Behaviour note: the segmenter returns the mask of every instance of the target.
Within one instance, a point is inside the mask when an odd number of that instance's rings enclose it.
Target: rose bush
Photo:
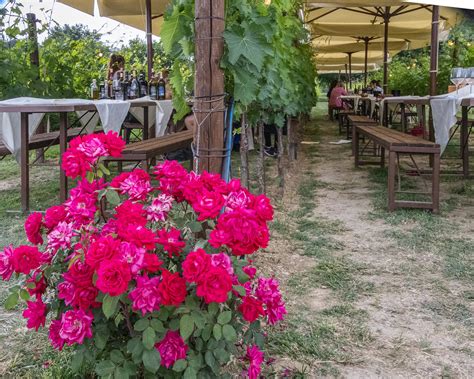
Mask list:
[[[269,235],[267,223],[273,218],[273,208],[264,195],[254,196],[236,180],[226,183],[219,176],[205,172],[200,175],[187,171],[176,161],[165,161],[154,168],[155,181],[147,173],[139,169],[119,175],[107,183],[103,177],[110,174],[100,160],[107,156],[119,156],[125,144],[115,133],[108,133],[74,138],[63,157],[62,167],[70,178],[78,178],[77,186],[71,190],[69,199],[62,205],[52,207],[43,214],[34,212],[25,221],[25,231],[30,244],[17,247],[7,246],[0,253],[0,275],[5,282],[14,277],[21,285],[13,286],[5,304],[10,309],[23,299],[27,306],[23,313],[29,328],[37,330],[46,326],[53,347],[60,350],[66,345],[72,346],[75,352],[72,362],[73,371],[84,374],[85,367],[94,367],[96,375],[103,377],[213,377],[221,375],[223,366],[231,364],[233,369],[240,366],[249,378],[258,378],[265,360],[263,326],[276,324],[287,314],[276,278],[258,277],[249,257],[268,244]]]

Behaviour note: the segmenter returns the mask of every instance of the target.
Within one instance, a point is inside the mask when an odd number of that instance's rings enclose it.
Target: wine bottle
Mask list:
[[[165,100],[166,98],[166,83],[164,79],[162,74],[160,74],[160,78],[158,82],[157,90],[158,94],[158,100]]]
[[[96,79],[93,79],[92,83],[90,87],[90,95],[91,99],[96,100],[100,99],[99,98],[99,87],[98,87]]]
[[[147,96],[148,92],[148,84],[145,78],[145,75],[142,71],[139,76],[139,97],[142,97]]]

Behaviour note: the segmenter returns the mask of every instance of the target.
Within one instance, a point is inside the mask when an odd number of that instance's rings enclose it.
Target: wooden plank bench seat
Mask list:
[[[366,116],[362,115],[357,115],[353,114],[347,116],[347,125],[346,127],[347,135],[346,137],[348,140],[352,138],[352,129],[354,125],[377,125],[377,121]]]
[[[381,147],[379,166],[384,167],[385,161],[385,149],[388,153],[388,204],[389,212],[401,207],[430,209],[435,213],[439,213],[439,189],[440,167],[440,146],[434,142],[430,141],[381,126],[361,125],[355,124],[353,130],[353,142],[354,146],[355,168],[363,164],[372,164],[375,162],[364,162],[360,160],[359,153],[359,142],[361,136],[365,137]],[[431,175],[431,201],[396,200],[396,195],[395,186],[397,171],[397,165],[399,154],[405,154],[409,155],[414,163],[413,155],[426,155],[430,156],[433,164]],[[417,174],[421,176],[423,175],[416,165]]]
[[[59,131],[52,131],[54,132],[42,133],[33,135],[29,139],[29,150],[34,150],[48,147],[59,144]],[[68,130],[68,141],[76,137],[83,132],[83,128],[77,127],[79,128],[72,128]],[[10,150],[5,146],[3,142],[0,142],[0,157],[12,154],[11,153]]]
[[[148,171],[149,161],[159,155],[171,152],[188,147],[190,146],[193,141],[194,136],[193,131],[189,130],[179,132],[128,144],[124,149],[121,157],[110,157],[106,158],[106,161],[115,161],[122,162],[126,161],[131,162],[136,161],[141,163],[142,168],[146,171]]]

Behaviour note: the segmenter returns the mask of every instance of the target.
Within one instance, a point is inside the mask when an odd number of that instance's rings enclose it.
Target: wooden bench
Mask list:
[[[380,160],[379,165],[384,168],[385,160],[385,149],[388,153],[388,204],[389,212],[401,207],[430,209],[435,213],[439,213],[439,190],[440,168],[440,146],[436,143],[380,126],[360,125],[355,125],[353,129],[353,139],[355,163],[355,167],[365,164],[372,164],[375,162],[365,162],[360,160],[359,153],[359,137],[363,136],[371,140],[381,147]],[[409,155],[416,169],[416,174],[421,177],[424,173],[419,170],[413,158],[413,155],[428,155],[433,164],[431,175],[431,192],[421,193],[424,195],[431,194],[431,201],[396,200],[396,192],[410,193],[412,194],[416,192],[398,191],[395,190],[395,186],[397,171],[397,165],[399,154],[405,154]]]
[[[341,109],[338,114],[338,120],[339,130],[339,134],[342,134],[343,132],[343,128],[346,127],[347,127],[348,122],[347,120],[349,115],[354,115],[355,113],[353,110]]]
[[[55,132],[42,133],[33,135],[29,139],[29,150],[34,150],[38,149],[47,148],[51,146],[59,144],[59,131],[53,131]],[[73,128],[68,130],[68,141],[76,137],[83,132],[83,128],[77,127],[79,128]],[[0,141],[0,157],[6,156],[11,154],[10,150]]]
[[[188,147],[190,146],[194,138],[193,131],[187,130],[179,132],[128,144],[124,149],[121,157],[109,157],[104,161],[131,162],[140,162],[142,167],[146,171],[148,171],[149,161],[155,158],[159,155],[171,152]]]

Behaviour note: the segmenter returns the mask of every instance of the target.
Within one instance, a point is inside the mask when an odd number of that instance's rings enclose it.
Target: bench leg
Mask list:
[[[384,168],[385,164],[385,148],[381,146],[380,146],[381,162],[380,161],[381,165],[381,168]],[[375,142],[374,145],[375,147]]]
[[[354,127],[353,130],[353,141],[352,139],[353,152],[355,163],[355,167],[358,168],[359,166],[359,135],[358,131],[356,127]]]
[[[390,212],[394,211],[395,209],[395,187],[396,165],[396,156],[397,156],[396,152],[389,151],[388,175],[388,208]]]
[[[146,160],[142,160],[141,163],[141,168],[146,172],[148,172],[148,160],[144,159]]]
[[[439,197],[440,175],[440,155],[438,154],[433,154],[433,161],[432,184],[432,209],[433,213],[439,213]]]

